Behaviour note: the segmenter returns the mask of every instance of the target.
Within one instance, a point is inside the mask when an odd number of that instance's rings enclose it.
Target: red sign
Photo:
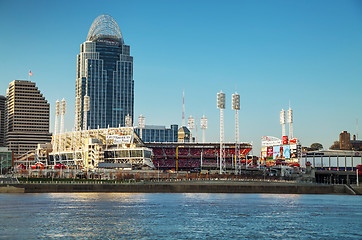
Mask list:
[[[291,138],[289,142],[292,143],[297,143],[297,138],[293,138],[292,140]]]
[[[273,157],[273,147],[267,147],[267,158],[271,157],[272,159]]]
[[[283,136],[283,145],[287,145],[288,143],[288,136]]]

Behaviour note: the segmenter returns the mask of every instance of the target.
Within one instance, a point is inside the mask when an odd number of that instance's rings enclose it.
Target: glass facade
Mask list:
[[[112,18],[113,26],[119,29],[113,33],[107,32],[101,32],[107,30],[104,21],[104,17],[100,16],[93,22],[86,42],[81,45],[81,52],[78,56],[77,61],[77,70],[76,97],[80,97],[80,102],[81,106],[76,107],[76,120],[75,127],[77,131],[83,128],[85,119],[87,121],[86,126],[91,129],[112,127],[125,126],[125,116],[130,115],[133,120],[134,103],[133,57],[130,54],[130,46],[125,45],[118,26]],[[89,96],[89,111],[84,112],[84,96]]]
[[[162,126],[146,126],[146,127],[142,129],[142,141],[145,142],[177,142],[178,140],[178,125],[171,125],[171,126],[168,130],[166,127]],[[137,135],[141,137],[140,128],[135,128],[135,131]]]

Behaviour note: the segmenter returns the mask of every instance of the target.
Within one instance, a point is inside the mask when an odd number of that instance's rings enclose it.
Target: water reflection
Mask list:
[[[316,238],[361,238],[360,228],[356,227],[356,223],[361,222],[362,202],[359,196],[311,195],[240,194],[166,194],[100,193],[54,193],[50,194],[0,194],[0,209],[1,213],[0,226],[1,238],[10,239],[28,239],[49,238],[112,239],[117,238],[142,239],[197,239],[260,238],[299,238],[303,239]]]

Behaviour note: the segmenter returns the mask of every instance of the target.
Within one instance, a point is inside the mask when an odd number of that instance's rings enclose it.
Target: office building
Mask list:
[[[1,95],[0,96],[0,147],[5,147],[5,112],[6,114],[5,109],[6,97]]]
[[[178,142],[183,143],[193,142],[191,140],[191,133],[189,129],[187,127],[183,126],[178,129]]]
[[[130,46],[125,44],[119,27],[115,20],[109,15],[101,15],[94,20],[91,26],[86,41],[80,45],[80,53],[77,57],[76,103],[75,131],[86,128],[91,129],[125,126],[125,117],[129,114],[133,120],[134,108],[134,91],[133,68],[133,58],[130,54]]]
[[[142,130],[142,141],[145,142],[177,142],[178,140],[178,125],[171,125],[169,129],[164,126],[146,125]],[[141,136],[140,132],[140,128],[135,128],[135,131],[138,136]]]
[[[29,160],[29,157],[34,156],[31,152],[35,150],[40,143],[46,143],[51,141],[51,135],[49,132],[49,115],[50,107],[47,101],[39,91],[34,82],[19,80],[14,80],[9,84],[9,88],[7,90],[6,113],[6,143],[8,148],[13,151],[15,160],[25,159]]]

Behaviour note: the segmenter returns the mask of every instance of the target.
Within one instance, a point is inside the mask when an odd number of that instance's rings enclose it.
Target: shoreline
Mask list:
[[[142,182],[98,184],[92,183],[21,183],[4,185],[0,185],[0,193],[68,193],[91,192],[113,193],[117,192],[122,193],[209,193],[254,193],[277,194],[329,194],[352,195],[362,195],[362,187],[346,185],[333,185],[310,183],[267,182],[251,182],[217,181],[185,181],[181,182]]]

